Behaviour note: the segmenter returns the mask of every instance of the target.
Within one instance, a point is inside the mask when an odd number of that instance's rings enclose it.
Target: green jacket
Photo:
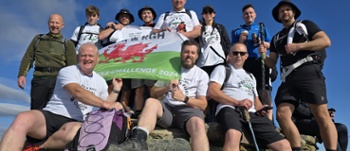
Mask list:
[[[63,45],[62,42],[63,37],[62,34],[55,35],[50,33],[48,33],[41,38],[38,43],[37,41],[40,35],[36,35],[32,40],[25,53],[22,59],[19,70],[18,77],[23,76],[25,77],[35,61],[35,67],[47,68],[51,67],[56,68],[62,68],[66,66],[73,65],[77,64],[77,60],[75,48],[73,43],[69,40],[66,40]],[[52,72],[35,70],[32,76],[39,77],[55,77],[58,75],[58,71],[54,71]]]

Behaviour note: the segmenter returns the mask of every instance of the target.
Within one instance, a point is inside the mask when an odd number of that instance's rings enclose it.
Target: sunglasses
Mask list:
[[[247,54],[247,52],[244,52],[232,51],[232,53],[234,56],[238,56],[239,53],[241,57],[242,56],[243,56]]]

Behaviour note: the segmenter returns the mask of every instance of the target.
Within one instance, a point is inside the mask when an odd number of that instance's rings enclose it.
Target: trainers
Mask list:
[[[147,133],[142,130],[135,128],[130,132],[130,135],[129,139],[122,143],[117,145],[110,145],[107,150],[111,150],[116,149],[115,151],[130,151],[134,150],[141,151],[148,151],[148,146],[146,140],[147,142]],[[114,148],[115,147],[117,148]]]
[[[39,151],[39,149],[40,151],[39,146],[35,145],[29,145],[25,147],[22,151]]]

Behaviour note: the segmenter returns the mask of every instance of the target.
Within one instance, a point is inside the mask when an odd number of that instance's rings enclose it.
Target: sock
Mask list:
[[[292,147],[292,151],[302,151],[301,148],[302,147]]]
[[[132,129],[138,129],[144,131],[147,135],[148,137],[149,133],[149,132],[146,128],[138,126],[136,126]]]

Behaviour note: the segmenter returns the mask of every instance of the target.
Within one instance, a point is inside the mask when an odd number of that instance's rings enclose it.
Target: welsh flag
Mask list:
[[[100,60],[94,70],[107,80],[114,78],[112,77],[125,78],[141,79],[164,80],[178,79],[180,77],[181,61],[180,54],[181,48],[181,44],[186,38],[175,31],[171,32],[166,31],[154,34],[150,34],[152,28],[142,28],[135,26],[126,26],[129,27],[122,30],[122,36],[126,36],[126,38],[122,38],[119,42],[109,45],[99,50],[100,56]]]

